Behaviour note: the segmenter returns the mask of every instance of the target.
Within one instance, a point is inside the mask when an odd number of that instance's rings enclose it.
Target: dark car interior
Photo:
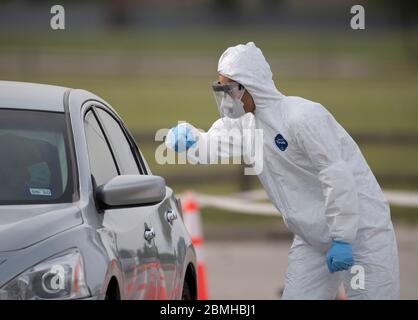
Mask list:
[[[0,132],[0,200],[7,201],[9,200],[22,201],[40,198],[58,198],[63,192],[62,173],[61,175],[59,156],[57,147],[46,141],[27,137],[18,134],[4,133]]]

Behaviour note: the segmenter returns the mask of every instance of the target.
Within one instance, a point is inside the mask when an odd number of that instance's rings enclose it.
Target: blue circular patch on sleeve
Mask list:
[[[281,134],[277,134],[275,138],[275,143],[278,148],[282,151],[285,151],[288,146],[288,143]]]

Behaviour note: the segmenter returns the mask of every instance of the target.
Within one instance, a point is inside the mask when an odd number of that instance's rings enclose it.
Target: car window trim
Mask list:
[[[116,122],[119,126],[122,132],[126,139],[132,153],[137,166],[139,171],[141,175],[147,175],[148,173],[144,164],[143,160],[138,151],[137,146],[129,132],[121,119],[111,110],[99,104],[98,104],[94,106],[94,108],[102,110],[111,116]],[[102,121],[99,114],[97,114],[98,118]],[[106,131],[106,128],[103,129]]]
[[[69,99],[72,89],[68,89],[68,90],[64,92],[63,100],[64,112],[66,121],[66,125],[68,145],[69,150],[72,169],[72,174],[73,194],[72,199],[73,197],[73,202],[80,201],[80,190],[79,175],[77,158],[72,124],[69,103]]]
[[[105,139],[107,147],[108,147],[112,157],[117,173],[117,175],[121,175],[121,172],[114,153],[113,149],[110,144],[110,142],[101,123],[95,110],[94,109],[94,105],[91,105],[86,108],[83,118],[84,119],[83,123],[85,121],[87,114],[91,111],[94,117],[97,122],[102,133]],[[91,172],[91,167],[90,169],[90,174]],[[85,127],[85,122],[84,125]]]

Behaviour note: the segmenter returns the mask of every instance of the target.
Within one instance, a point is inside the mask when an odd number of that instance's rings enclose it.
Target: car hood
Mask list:
[[[50,204],[46,205],[30,205],[8,206],[0,206],[0,252],[19,250],[30,246],[59,233],[83,223],[81,212],[77,206],[73,204]]]

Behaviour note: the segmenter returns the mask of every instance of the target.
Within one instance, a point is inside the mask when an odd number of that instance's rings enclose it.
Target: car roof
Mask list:
[[[0,109],[4,108],[23,109],[48,111],[63,112],[64,110],[64,94],[69,88],[51,85],[10,81],[0,81]]]

